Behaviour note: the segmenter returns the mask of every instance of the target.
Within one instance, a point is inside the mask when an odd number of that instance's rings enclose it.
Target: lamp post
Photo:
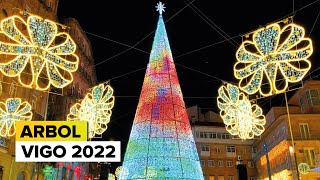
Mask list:
[[[266,144],[264,142],[263,147],[263,149],[266,155],[266,159],[267,163],[268,174],[269,180],[272,180],[271,175],[270,165],[269,160],[267,148]]]
[[[291,146],[289,146],[290,155],[291,154],[293,154],[294,158],[295,166],[298,180],[300,179],[300,177],[298,167],[296,155],[294,148]],[[292,170],[293,172],[293,167]]]

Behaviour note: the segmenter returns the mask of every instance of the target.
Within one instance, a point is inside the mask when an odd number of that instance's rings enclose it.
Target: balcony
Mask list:
[[[230,157],[234,158],[237,157],[236,152],[226,152],[226,157]]]

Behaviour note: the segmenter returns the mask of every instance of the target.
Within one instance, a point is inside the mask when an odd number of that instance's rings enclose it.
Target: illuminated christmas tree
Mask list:
[[[183,98],[179,83],[168,40],[162,15],[165,8],[161,2],[156,6],[160,14],[148,65],[147,68],[141,93],[132,128],[126,152],[119,179],[188,179],[203,180],[203,175],[198,156]]]

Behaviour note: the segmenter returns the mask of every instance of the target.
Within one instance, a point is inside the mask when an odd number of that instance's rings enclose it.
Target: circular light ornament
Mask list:
[[[29,121],[32,119],[32,115],[33,115],[31,111],[32,109],[31,105],[26,101],[22,103],[22,100],[19,98],[8,98],[4,104],[4,102],[0,102],[0,136],[4,137],[11,136],[15,135],[16,129],[16,122],[19,121]]]
[[[79,103],[74,104],[70,109],[70,112],[67,117],[67,121],[79,120],[84,121],[88,121],[89,129],[89,138],[93,137],[97,134],[101,135],[107,128],[107,125],[110,121],[112,110],[114,103],[113,89],[109,84],[102,83],[92,88],[92,91],[87,94],[83,100]]]
[[[230,84],[224,85],[219,88],[218,93],[219,95],[217,99],[217,103],[220,110],[220,115],[224,122],[226,126],[226,130],[232,135],[237,136],[242,140],[251,139],[262,134],[264,130],[264,126],[266,122],[266,120],[262,110],[257,104],[251,105],[251,102],[247,98],[244,93],[240,92],[237,86],[236,86]]]
[[[78,68],[79,57],[75,54],[76,46],[70,35],[64,32],[58,32],[58,27],[56,23],[50,20],[33,15],[29,15],[26,21],[22,18],[18,16],[14,16],[4,19],[0,23],[0,29],[2,34],[13,42],[8,43],[4,42],[0,42],[0,54],[8,56],[10,58],[8,61],[0,63],[0,70],[5,76],[12,77],[18,77],[19,83],[25,87],[38,89],[39,90],[47,90],[52,85],[57,88],[62,88],[73,82],[73,77],[71,73],[76,71]],[[26,74],[30,74],[30,77],[25,78]],[[27,31],[23,30],[22,27],[26,27]],[[59,41],[61,43],[54,44]]]
[[[253,32],[253,36],[252,41],[247,40],[242,43],[236,53],[237,62],[234,66],[234,76],[238,79],[240,79],[239,86],[241,90],[249,94],[253,94],[259,91],[262,96],[268,96],[280,93],[285,92],[288,86],[288,83],[294,83],[302,80],[311,67],[311,63],[308,59],[311,55],[313,51],[312,40],[305,37],[305,31],[303,27],[292,23],[287,25],[281,29],[279,24],[274,23],[262,28],[261,28]]]
[[[304,163],[301,163],[298,165],[298,169],[299,173],[304,174],[308,174],[310,170],[310,168],[308,164]]]

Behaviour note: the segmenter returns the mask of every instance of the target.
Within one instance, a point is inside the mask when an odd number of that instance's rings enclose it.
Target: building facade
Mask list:
[[[65,120],[71,106],[85,95],[88,89],[97,83],[91,46],[90,42],[86,36],[77,20],[69,18],[60,22],[67,26],[65,31],[70,34],[78,47],[76,53],[79,58],[79,68],[73,75],[73,82],[61,90],[57,91],[53,88],[50,93],[33,89],[26,88],[20,85],[17,78],[6,77],[0,72],[0,98],[2,102],[9,98],[20,98],[25,101],[28,101],[32,106],[33,120]],[[42,170],[47,163],[19,163],[15,162],[15,137],[0,137],[0,180],[24,180],[35,179],[40,180],[44,178]],[[0,15],[0,20],[13,15],[18,15],[22,18],[27,12],[53,21],[58,22],[57,12],[58,8],[59,0],[2,0],[0,3],[1,10]],[[79,176],[82,179],[87,176],[89,168],[88,163],[62,163],[58,162],[50,164],[54,169],[55,176],[61,179],[73,179]],[[10,42],[10,39],[0,35],[0,41]],[[0,55],[1,62],[6,62],[9,58],[3,55]],[[27,30],[21,26],[23,32]],[[24,78],[28,79],[27,74]]]
[[[267,120],[266,129],[259,140],[255,141],[252,146],[256,148],[257,152],[254,157],[259,175],[260,179],[268,179],[268,170],[271,176],[278,179],[298,179],[298,174],[301,179],[319,179],[320,174],[316,172],[310,172],[307,174],[298,173],[297,168],[300,163],[306,163],[313,169],[320,166],[320,129],[318,128],[320,125],[320,98],[319,94],[320,90],[320,81],[306,81],[303,86],[303,87],[296,91],[289,101],[289,118],[288,116],[286,107],[272,107],[271,109],[266,115]],[[291,137],[290,123],[292,128],[292,135]],[[270,167],[266,166],[269,161]],[[264,145],[267,150],[262,149]],[[266,157],[266,153],[268,153],[268,160]]]
[[[187,109],[193,132],[197,146],[204,174],[207,180],[216,179],[220,180],[224,179],[231,180],[237,180],[237,172],[234,166],[239,154],[243,162],[247,167],[247,175],[249,180],[268,180],[270,175],[271,179],[284,180],[295,180],[299,178],[303,180],[320,179],[320,172],[310,172],[304,175],[297,170],[300,163],[307,163],[312,171],[320,165],[320,81],[311,80],[304,82],[302,87],[297,90],[288,101],[289,117],[286,107],[272,107],[266,114],[266,121],[265,130],[261,137],[256,139],[243,141],[239,139],[234,139],[226,130],[219,115],[211,111],[204,113],[196,106]]]
[[[246,164],[247,170],[247,175],[250,180],[256,180],[257,176],[256,168],[253,162],[252,155],[252,148],[253,140],[243,141],[239,139],[234,139],[226,130],[222,120],[219,115],[211,111],[204,113],[196,106],[187,109],[188,114],[191,122],[192,130],[196,144],[199,156],[205,179],[208,180],[237,180],[238,178],[236,166],[239,157],[242,160],[241,163]]]

